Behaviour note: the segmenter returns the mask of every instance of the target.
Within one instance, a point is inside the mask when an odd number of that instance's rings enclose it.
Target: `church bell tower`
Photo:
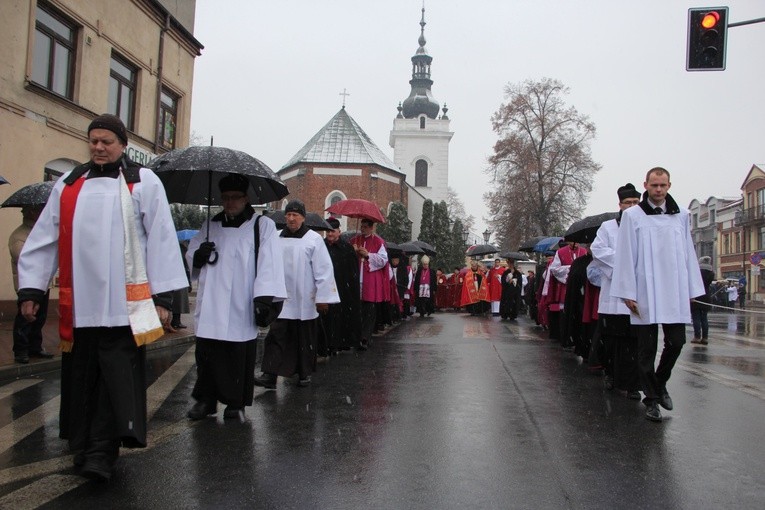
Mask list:
[[[442,108],[432,94],[431,64],[433,59],[427,52],[424,32],[425,24],[425,10],[423,5],[420,24],[421,30],[415,55],[411,57],[412,67],[411,90],[409,95],[398,107],[398,114],[394,120],[389,142],[394,151],[394,163],[407,175],[406,179],[420,194],[436,203],[447,200],[448,182],[449,144],[453,134],[449,129],[449,120],[446,103]]]

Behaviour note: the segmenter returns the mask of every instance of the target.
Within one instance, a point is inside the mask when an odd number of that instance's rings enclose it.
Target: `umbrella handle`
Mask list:
[[[209,258],[207,262],[210,265],[215,265],[217,262],[219,257],[219,253],[217,251],[213,250],[211,253]]]

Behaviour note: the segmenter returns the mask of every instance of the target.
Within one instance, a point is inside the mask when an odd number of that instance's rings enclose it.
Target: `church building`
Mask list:
[[[289,199],[298,198],[304,201],[308,211],[321,213],[333,203],[348,198],[362,198],[374,202],[386,217],[393,202],[401,202],[407,209],[409,218],[412,222],[412,237],[418,238],[424,200],[429,198],[435,202],[447,200],[448,184],[448,145],[453,133],[449,131],[449,122],[446,105],[442,109],[431,93],[430,67],[432,60],[425,48],[423,8],[418,50],[412,58],[413,70],[410,96],[399,105],[389,143],[394,150],[394,161],[385,155],[343,107],[277,173],[289,188],[291,194],[274,207],[283,208]],[[356,222],[341,218],[341,229],[356,230]]]

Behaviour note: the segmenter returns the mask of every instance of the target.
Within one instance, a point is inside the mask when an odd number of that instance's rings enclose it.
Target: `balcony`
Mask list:
[[[734,220],[734,226],[748,226],[765,224],[765,205],[759,205],[759,206],[747,208],[740,211],[736,212]]]

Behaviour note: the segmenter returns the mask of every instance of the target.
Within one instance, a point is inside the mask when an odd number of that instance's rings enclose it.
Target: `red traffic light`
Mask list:
[[[701,21],[701,26],[705,29],[711,29],[715,27],[719,21],[720,17],[719,13],[715,11],[707,12],[703,17]]]

